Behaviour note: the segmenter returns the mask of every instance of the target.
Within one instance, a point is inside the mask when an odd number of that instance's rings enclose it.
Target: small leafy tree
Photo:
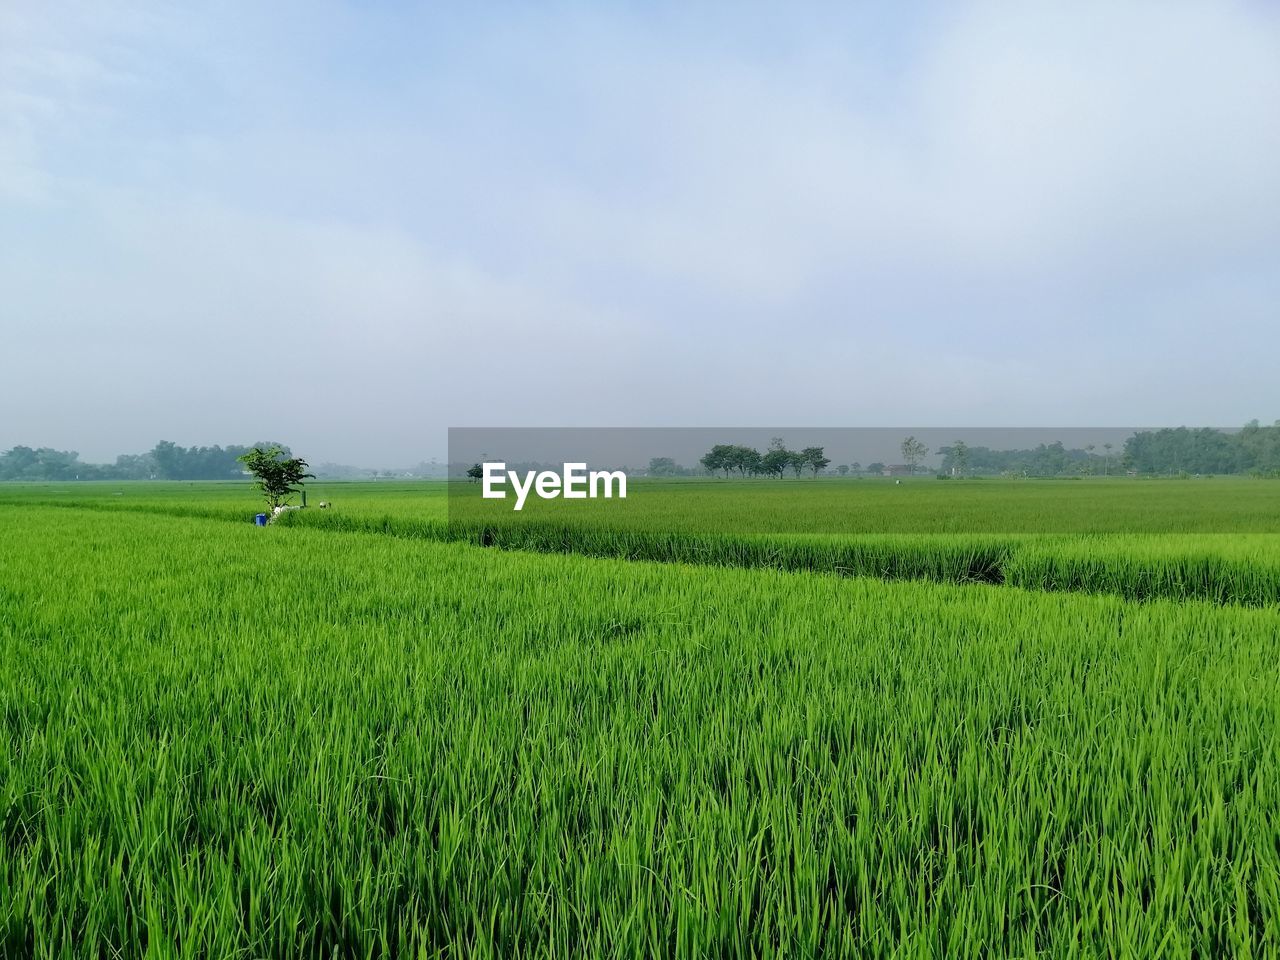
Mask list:
[[[791,461],[791,453],[785,447],[784,441],[779,437],[774,437],[771,442],[768,450],[761,459],[761,470],[765,474],[782,478]]]
[[[304,459],[287,457],[282,447],[274,445],[266,449],[256,446],[238,458],[255,478],[255,487],[261,490],[270,510],[287,503],[290,496],[298,492],[304,480],[315,476],[307,472],[308,464]]]
[[[731,459],[732,466],[739,471],[743,478],[749,474],[754,475],[761,472],[763,459],[759,451],[754,448],[739,445],[732,448]]]
[[[824,468],[830,464],[830,459],[825,456],[824,447],[815,446],[806,448],[801,452],[805,465],[811,469],[815,478]]]
[[[730,445],[718,444],[700,459],[701,466],[714,476],[717,471],[722,471],[726,478],[735,465],[734,460],[734,447]]]
[[[474,463],[466,472],[466,476],[472,480],[473,482],[479,480],[483,477],[483,469],[480,463]]]
[[[952,448],[952,453],[954,458],[957,474],[962,477],[966,475],[969,459],[969,449],[963,440],[957,440]]]
[[[849,472],[850,468],[848,464],[841,464],[836,468],[839,475],[842,477],[846,476]]]
[[[667,457],[654,457],[650,459],[647,472],[650,476],[659,477],[676,476],[678,473],[678,466],[673,458]]]
[[[917,467],[920,462],[929,452],[927,447],[912,435],[904,439],[901,445],[901,450],[904,461],[908,468],[910,474],[914,475]]]

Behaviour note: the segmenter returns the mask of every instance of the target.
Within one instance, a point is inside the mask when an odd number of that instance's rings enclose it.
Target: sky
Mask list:
[[[54,446],[100,462],[169,439],[184,445],[283,440],[308,459],[388,467],[444,456],[447,427],[804,425],[825,426],[1235,425],[1280,415],[1280,3],[722,3],[442,4],[304,2],[191,4],[8,0],[0,5],[0,445]]]

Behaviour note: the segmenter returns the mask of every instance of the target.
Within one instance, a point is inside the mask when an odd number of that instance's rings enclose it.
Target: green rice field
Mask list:
[[[247,484],[97,483],[0,486],[0,957],[932,957],[1280,957],[1280,535],[1275,532],[1278,483],[1217,478],[1211,481],[715,483],[637,486],[635,512],[571,516],[563,507],[503,521],[453,510],[444,483],[309,484],[309,507],[263,529],[250,522],[259,505]],[[1089,500],[1105,504],[1109,530],[1084,529]],[[1002,490],[1015,523],[990,525]]]

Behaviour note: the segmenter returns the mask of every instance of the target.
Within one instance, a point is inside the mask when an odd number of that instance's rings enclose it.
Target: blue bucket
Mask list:
[[[258,526],[266,526],[268,517],[268,515],[264,513],[259,513],[255,515],[255,524]]]

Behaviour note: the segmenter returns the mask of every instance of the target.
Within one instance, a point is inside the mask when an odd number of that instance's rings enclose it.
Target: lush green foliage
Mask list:
[[[288,502],[291,496],[301,491],[301,487],[305,480],[315,476],[307,471],[308,464],[304,459],[288,457],[286,452],[279,445],[266,448],[254,447],[238,459],[254,477],[254,485],[263,495],[269,509],[274,509]]]
[[[1268,427],[1261,426],[1255,419],[1238,432],[1229,434],[1206,428],[1195,429],[1181,428],[1141,432],[1125,441],[1126,462],[1139,472],[1158,473],[1238,473],[1257,472],[1271,474],[1280,473],[1280,422]]]
[[[1274,533],[1203,533],[1218,530],[1275,531],[1280,520],[1280,486],[1266,481],[1216,479],[1202,482],[1113,480],[1082,481],[883,482],[728,483],[719,481],[639,481],[629,501],[532,501],[523,513],[480,508],[477,484],[312,482],[313,502],[332,501],[335,509],[292,512],[282,522],[342,532],[377,532],[405,538],[460,541],[510,548],[597,556],[954,582],[974,581],[1040,589],[1109,592],[1136,599],[1163,597],[1261,605],[1280,605],[1280,536]],[[39,503],[248,521],[257,508],[247,484],[118,484],[0,485],[0,504]],[[1085,533],[1099,527],[1112,533]]]
[[[113,464],[93,464],[80,461],[78,452],[19,446],[0,452],[0,480],[39,481],[146,480],[159,478],[165,480],[212,480],[237,478],[244,472],[238,458],[253,448],[237,445],[184,448],[170,441],[160,441],[148,453],[119,455]],[[261,442],[255,445],[263,449],[281,445]],[[281,446],[287,457],[290,448]]]
[[[512,500],[482,500],[479,484],[448,483],[450,518],[512,523],[546,520],[637,529],[707,533],[915,534],[920,533],[1061,534],[1280,533],[1280,483],[1243,478],[1220,478],[1185,481],[1093,478],[1073,480],[971,480],[944,482],[933,480],[815,480],[781,483],[758,480],[632,480],[627,499],[574,501],[529,499],[519,515],[511,511]],[[410,508],[395,513],[421,513]]]
[[[1280,951],[1280,666],[1272,611],[793,574],[511,553],[388,537],[93,510],[5,506],[0,573],[0,956],[848,956],[1261,957]]]
[[[307,484],[316,498],[335,502],[345,513],[398,517],[413,520],[474,516],[487,520],[560,519],[629,527],[693,532],[862,534],[867,533],[1118,534],[1280,533],[1280,484],[1265,480],[1218,478],[1186,481],[1090,478],[1081,480],[967,480],[960,482],[819,479],[775,484],[765,481],[631,480],[628,500],[530,500],[521,516],[512,516],[509,502],[480,500],[480,485],[466,482],[341,482],[321,480]],[[133,509],[161,507],[247,518],[256,504],[248,481],[235,483],[150,483],[104,482],[48,484],[0,484],[0,504],[41,503]]]
[[[1022,449],[970,446],[962,438],[933,452],[941,456],[941,474],[962,476],[999,475],[1047,478],[1134,473],[1159,476],[1203,474],[1216,475],[1251,474],[1280,475],[1280,422],[1268,427],[1254,420],[1232,433],[1218,428],[1172,428],[1138,431],[1126,438],[1118,450],[1111,443],[1068,449],[1059,441]],[[707,473],[783,475],[787,466],[812,467],[817,474],[830,463],[818,447],[799,452],[787,451],[778,437],[765,455],[749,447],[716,444],[699,462]],[[906,436],[900,444],[901,459],[911,475],[931,451],[914,436]],[[669,458],[657,458],[650,462],[650,475],[671,476],[681,472]],[[870,471],[879,476],[885,465],[872,463]]]

